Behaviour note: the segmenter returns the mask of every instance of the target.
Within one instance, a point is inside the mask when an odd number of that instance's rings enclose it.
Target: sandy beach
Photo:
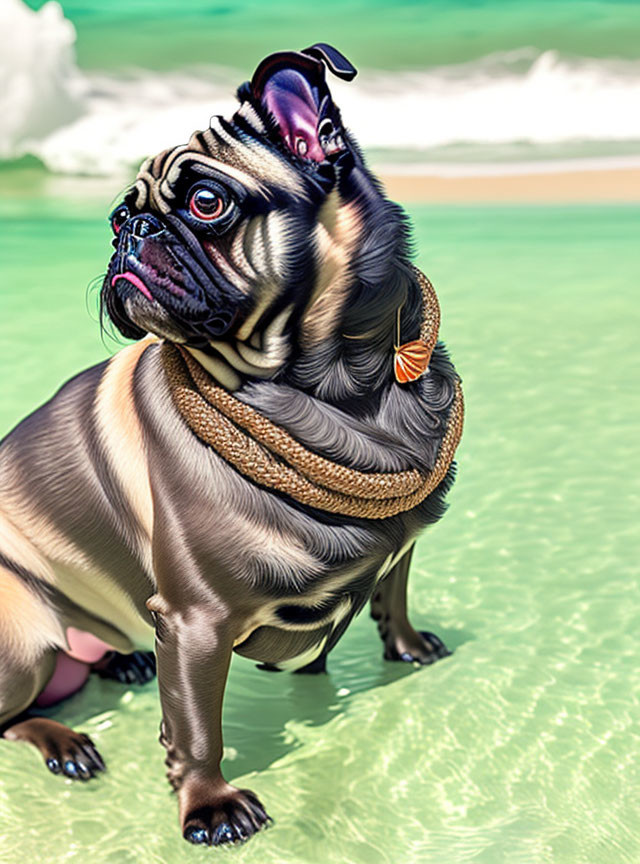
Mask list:
[[[590,169],[555,171],[538,170],[520,173],[444,176],[435,169],[433,174],[425,173],[401,173],[382,169],[380,173],[390,198],[402,202],[459,203],[559,203],[640,202],[640,168],[604,169]]]
[[[501,204],[627,203],[640,202],[640,167],[546,170],[540,165],[520,171],[519,166],[504,173],[475,170],[475,166],[456,166],[456,171],[463,169],[464,173],[448,175],[440,166],[382,166],[371,162],[370,167],[383,182],[390,198],[401,203],[456,203]],[[104,177],[84,177],[47,173],[37,169],[27,168],[20,171],[6,172],[0,179],[3,198],[19,202],[40,195],[100,201],[105,209],[132,180],[133,172],[128,176]]]

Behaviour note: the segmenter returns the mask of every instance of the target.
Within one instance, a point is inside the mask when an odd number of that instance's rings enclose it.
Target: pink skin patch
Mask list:
[[[37,698],[35,704],[41,707],[47,707],[60,701],[78,690],[85,684],[89,674],[90,668],[87,664],[74,659],[63,652],[59,652],[57,656],[56,665],[53,675],[44,689]]]
[[[67,630],[67,640],[69,647],[69,652],[60,651],[57,655],[54,674],[36,700],[36,704],[40,707],[46,707],[54,704],[71,695],[81,688],[86,682],[90,671],[90,665],[102,659],[106,652],[115,649],[90,633],[69,626]]]
[[[129,271],[120,274],[116,274],[112,279],[111,284],[112,288],[118,279],[124,279],[132,284],[140,290],[147,299],[153,302],[153,298],[149,290],[142,280],[135,274]]]
[[[94,663],[99,661],[109,651],[114,650],[113,647],[96,637],[92,634],[72,627],[67,627],[67,641],[69,645],[69,649],[66,654],[76,660],[86,663]]]

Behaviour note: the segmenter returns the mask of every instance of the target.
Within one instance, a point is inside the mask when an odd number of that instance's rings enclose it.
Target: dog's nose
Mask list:
[[[130,219],[127,227],[131,237],[137,239],[141,239],[161,232],[163,228],[159,221],[153,216],[149,214],[141,214]]]

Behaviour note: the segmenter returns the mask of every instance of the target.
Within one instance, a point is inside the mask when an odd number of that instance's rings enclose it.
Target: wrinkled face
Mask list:
[[[266,350],[265,338],[280,338],[283,331],[294,326],[330,285],[345,279],[350,244],[354,242],[354,210],[338,195],[336,177],[351,156],[337,111],[325,83],[322,62],[305,59],[299,69],[294,54],[273,55],[261,64],[246,97],[230,122],[215,116],[208,131],[194,133],[188,144],[165,151],[142,165],[134,186],[111,214],[114,250],[100,296],[105,311],[125,336],[139,338],[148,332],[210,352],[223,341],[247,342],[247,350]]]

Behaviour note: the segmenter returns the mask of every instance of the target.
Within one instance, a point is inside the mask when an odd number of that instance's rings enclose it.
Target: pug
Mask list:
[[[92,740],[37,712],[80,689],[91,671],[126,682],[150,680],[157,668],[168,779],[177,794],[181,831],[191,843],[215,845],[244,841],[271,821],[254,792],[233,787],[222,776],[221,706],[232,651],[254,660],[264,668],[317,673],[355,615],[370,601],[388,660],[429,664],[450,654],[436,635],[415,630],[407,619],[406,588],[412,549],[421,530],[441,517],[454,475],[453,453],[462,429],[462,397],[457,373],[437,335],[437,303],[429,282],[410,263],[410,227],[404,211],[385,197],[332,98],[325,72],[350,81],[357,71],[337,49],[321,43],[304,50],[272,53],[237,92],[239,107],[230,119],[214,116],[208,129],[144,162],[133,185],[111,215],[114,248],[101,292],[102,312],[133,344],[76,376],[11,432],[0,446],[0,728],[5,739],[35,744],[52,773],[87,781],[106,767]]]

